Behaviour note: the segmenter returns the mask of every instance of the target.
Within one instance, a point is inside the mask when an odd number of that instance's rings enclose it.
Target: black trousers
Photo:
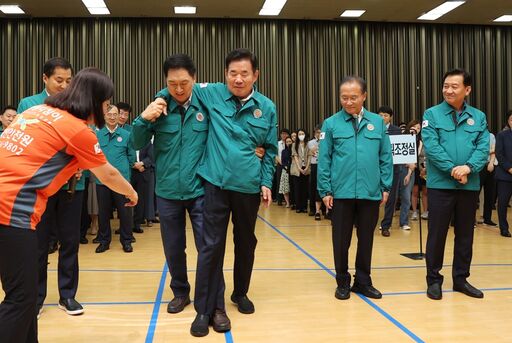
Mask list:
[[[433,189],[428,188],[428,206],[429,210],[428,231],[426,250],[427,284],[443,283],[443,277],[440,273],[443,263],[446,240],[450,221],[453,214],[454,222],[454,233],[455,235],[453,264],[452,273],[453,283],[459,285],[465,282],[470,274],[470,267],[472,256],[472,251],[474,232],[475,216],[477,207],[478,195],[479,191]]]
[[[186,213],[188,212],[193,231],[196,250],[201,251],[203,240],[203,222],[204,200],[203,196],[187,200],[173,200],[162,198],[157,196],[157,206],[160,216],[160,224],[163,247],[167,263],[171,276],[170,286],[175,297],[189,296],[190,290],[187,273],[186,236]],[[218,303],[223,303],[224,299],[224,294],[223,290],[218,299]],[[225,286],[222,282],[219,288],[224,290]]]
[[[80,228],[80,238],[86,238],[87,232],[87,231],[91,225],[92,219],[91,221],[91,217],[88,212],[88,205],[87,207],[89,193],[88,192],[88,187],[90,180],[91,179],[87,178],[85,180],[85,188],[83,192],[82,199],[81,221]]]
[[[58,252],[58,282],[59,294],[61,299],[75,298],[77,290],[79,277],[79,270],[78,259],[83,191],[76,191],[71,199],[66,190],[60,190],[48,199],[47,205],[46,209],[36,229],[38,242],[39,268],[38,280],[39,279],[37,306],[42,306],[47,294],[48,249],[51,231],[56,231],[60,244]]]
[[[132,173],[131,183],[134,188],[138,194],[139,200],[137,204],[134,208],[134,216],[133,214],[134,227],[140,228],[140,225],[145,222],[145,215],[147,203],[147,196],[149,188],[148,187],[148,176],[138,171],[134,170]]]
[[[355,283],[362,285],[372,285],[370,274],[374,232],[378,219],[380,201],[355,199],[335,199],[332,211],[332,237],[337,286],[341,286],[350,285],[351,277],[348,271],[348,255],[352,237],[353,227],[357,225],[357,233],[358,241],[357,245]]]
[[[498,197],[498,212],[499,226],[501,231],[509,231],[509,225],[507,219],[507,211],[509,202],[512,195],[512,182],[502,181],[497,181]]]
[[[294,185],[295,201],[296,209],[306,211],[307,207],[308,191],[308,183],[309,175],[300,174],[300,176],[292,176],[292,178]]]
[[[389,229],[392,224],[393,215],[395,210],[399,188],[400,174],[400,170],[398,165],[393,165],[393,178],[392,187],[389,194],[389,197],[385,205],[384,212],[384,216],[381,222],[381,227],[384,229]]]
[[[309,187],[309,206],[310,212],[316,213],[316,206],[315,202],[321,202],[322,200],[318,192],[317,187],[317,169],[318,165],[316,164],[310,164]]]
[[[126,244],[131,243],[131,239],[133,236],[132,228],[133,218],[131,209],[124,205],[128,201],[126,197],[109,189],[109,188],[103,185],[97,185],[98,205],[99,206],[98,221],[99,228],[97,237],[101,244],[110,244],[112,239],[110,220],[112,204],[117,208],[118,217],[120,222],[120,240],[121,244]]]
[[[37,284],[38,269],[37,250],[37,235],[33,230],[14,228],[0,225],[0,278],[5,297],[0,306],[0,343],[37,343]]]
[[[233,225],[233,236],[235,249],[234,272],[234,294],[242,296],[247,294],[250,283],[254,261],[254,254],[257,243],[255,232],[255,227],[260,201],[260,193],[250,194],[224,190],[205,181],[204,210],[204,227],[202,247],[198,256],[194,305],[197,313],[212,315],[216,308],[225,309],[224,302],[219,303],[219,293],[224,293],[224,288],[223,277],[223,266],[228,223],[231,213]]]
[[[275,198],[278,202],[282,202],[284,198],[284,196],[283,195],[279,193],[279,191],[281,176],[283,169],[282,165],[278,164],[277,164],[273,182],[272,193]]]
[[[491,172],[488,171],[486,165],[480,173],[480,190],[484,189],[484,195],[483,214],[484,222],[490,222],[492,215],[492,209],[495,202],[495,194],[496,184],[494,174],[495,176],[495,171]]]

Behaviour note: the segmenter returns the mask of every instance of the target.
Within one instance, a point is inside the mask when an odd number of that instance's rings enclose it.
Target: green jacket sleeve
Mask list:
[[[150,141],[153,134],[153,124],[143,118],[139,115],[132,123],[132,130],[130,140],[132,146],[135,150],[139,150],[146,146]]]
[[[451,173],[451,170],[455,167],[454,163],[446,151],[441,145],[438,131],[435,127],[435,122],[433,114],[428,110],[424,114],[423,119],[423,123],[424,123],[421,134],[427,157],[430,164],[435,165],[439,169],[446,172]]]
[[[490,141],[489,133],[487,129],[487,123],[485,117],[481,123],[483,130],[479,135],[475,142],[476,143],[476,147],[469,159],[466,163],[472,166],[471,173],[477,173],[481,171],[487,163],[488,156],[490,148],[489,140]]]
[[[134,147],[132,143],[132,139],[130,139],[127,146],[127,154],[129,165],[129,169],[131,172],[131,169],[136,161],[136,153]]]
[[[275,169],[274,161],[278,151],[277,140],[277,117],[276,110],[275,106],[272,106],[270,129],[267,134],[264,145],[263,146],[266,150],[265,154],[262,160],[260,179],[261,186],[265,186],[270,189],[272,189],[273,177]]]
[[[333,144],[332,131],[329,129],[327,120],[325,121],[322,127],[321,140],[320,138],[317,172],[317,187],[320,197],[323,198],[329,194],[327,193],[332,193],[331,184],[331,172],[332,154]]]
[[[380,150],[379,159],[381,180],[380,183],[382,192],[388,192],[392,189],[393,175],[393,160],[390,141],[389,136],[383,128]]]
[[[26,102],[25,99],[23,99],[18,103],[17,113],[20,114],[27,110],[29,107]]]

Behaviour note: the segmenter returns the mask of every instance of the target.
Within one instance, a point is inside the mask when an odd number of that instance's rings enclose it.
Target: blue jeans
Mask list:
[[[409,211],[411,204],[411,199],[412,189],[414,185],[414,172],[411,176],[408,184],[404,186],[404,180],[408,172],[408,166],[401,166],[399,173],[399,192],[401,201],[400,210],[400,226],[408,225],[409,221],[408,214],[409,216]]]

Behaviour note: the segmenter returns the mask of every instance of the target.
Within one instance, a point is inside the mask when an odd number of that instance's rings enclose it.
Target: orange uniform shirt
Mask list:
[[[18,115],[16,119],[0,136],[0,224],[18,228],[35,230],[45,209],[48,197],[57,192],[79,168],[84,169],[89,169],[97,167],[107,162],[99,146],[96,136],[91,129],[87,127],[86,122],[62,110],[45,105],[40,105],[31,108]]]

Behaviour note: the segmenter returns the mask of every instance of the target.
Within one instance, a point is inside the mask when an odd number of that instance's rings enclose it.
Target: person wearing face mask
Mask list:
[[[276,170],[274,178],[272,193],[277,195],[273,202],[277,201],[277,203],[280,207],[282,205],[283,195],[279,192],[280,186],[281,172],[282,174],[283,167],[281,159],[281,154],[285,147],[285,143],[286,139],[290,136],[289,130],[285,128],[286,129],[281,129],[280,134],[280,139],[278,143],[278,153],[276,157]]]
[[[96,249],[96,253],[102,253],[109,250],[112,237],[111,234],[110,217],[112,204],[117,208],[120,228],[120,241],[124,252],[130,253],[134,250],[131,244],[133,236],[132,227],[132,213],[131,209],[125,206],[126,200],[124,196],[110,189],[101,183],[101,180],[96,180],[97,185],[98,205],[99,210],[98,219],[99,228],[97,238],[99,244]],[[119,111],[117,106],[110,106],[105,114],[105,126],[96,131],[100,147],[107,159],[122,175],[129,182],[131,178],[131,169],[135,164],[136,158],[134,149],[130,140],[130,132],[118,127],[118,121]]]
[[[484,294],[467,281],[470,274],[475,218],[480,184],[479,179],[479,172],[486,165],[489,152],[489,135],[485,113],[469,105],[465,100],[471,91],[472,82],[471,75],[463,69],[453,69],[444,74],[442,86],[443,102],[425,111],[422,124],[422,137],[427,160],[428,175],[427,179],[429,216],[426,248],[427,296],[434,300],[442,300],[442,289],[443,277],[440,273],[443,266],[445,248],[450,219],[454,216],[454,252],[452,272],[453,290],[475,298],[483,298]]]
[[[280,180],[279,187],[279,193],[283,195],[286,204],[286,208],[290,208],[290,186],[289,177],[290,179],[289,173],[291,161],[291,153],[292,141],[290,137],[286,137],[285,146],[281,154],[281,164],[283,169]]]
[[[290,191],[289,195],[290,203],[290,208],[291,210],[295,210],[296,209],[295,200],[295,186],[293,180],[293,176],[290,174],[290,178],[289,182],[290,186]],[[297,140],[297,133],[296,131],[292,131],[290,135],[292,142],[292,146]],[[291,161],[293,164],[293,159]],[[289,172],[290,173],[290,169]]]
[[[294,184],[295,199],[296,209],[296,213],[306,213],[307,211],[308,183],[310,171],[310,165],[311,157],[307,143],[306,137],[307,137],[305,130],[299,128],[297,136],[297,141],[292,146],[292,162],[290,170],[290,174],[292,175],[292,181]]]
[[[309,216],[314,216],[317,221],[321,220],[321,212],[322,202],[317,190],[317,171],[318,149],[320,136],[321,132],[321,128],[317,125],[314,132],[314,138],[310,140],[307,144],[310,156],[310,162],[309,195]]]

